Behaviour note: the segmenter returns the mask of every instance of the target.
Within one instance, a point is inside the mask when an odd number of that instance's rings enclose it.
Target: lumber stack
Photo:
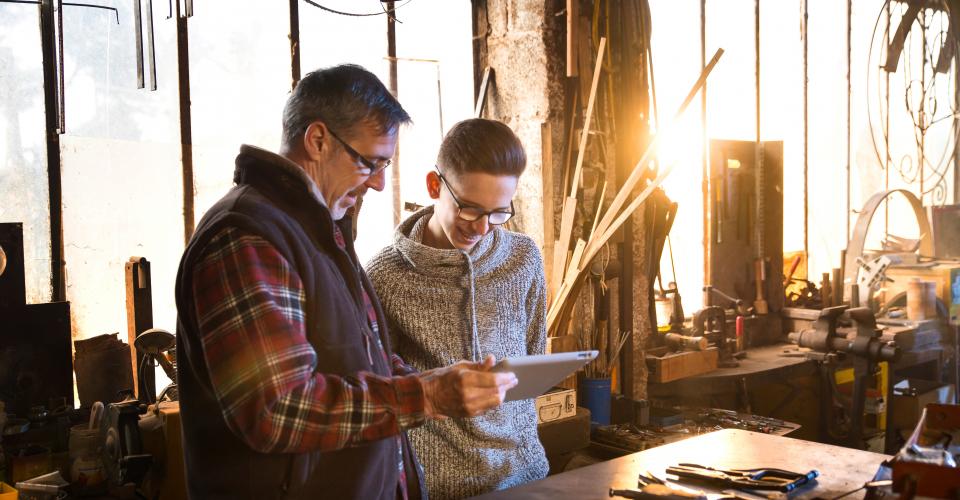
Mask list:
[[[669,134],[694,97],[702,88],[708,76],[724,52],[720,48],[705,67],[676,113],[672,122],[659,129],[626,180],[616,193],[607,208],[603,209],[607,188],[605,184],[597,203],[597,208],[587,239],[579,238],[574,243],[572,239],[584,160],[599,78],[607,40],[601,37],[579,144],[578,152],[569,192],[563,202],[559,237],[555,243],[550,283],[550,294],[551,300],[547,316],[547,329],[550,336],[565,335],[577,296],[589,273],[589,268],[593,260],[626,221],[663,182],[673,169],[672,164],[663,167],[655,179],[647,184],[637,196],[630,198],[644,177],[644,172],[663,137]]]

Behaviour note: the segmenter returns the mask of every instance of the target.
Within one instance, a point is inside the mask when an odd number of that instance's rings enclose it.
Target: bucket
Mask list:
[[[610,422],[611,400],[611,378],[583,378],[580,382],[578,393],[581,397],[581,405],[587,408],[591,413],[591,422],[607,426]]]
[[[101,459],[101,440],[98,429],[88,429],[88,424],[80,424],[71,428],[69,438],[70,480],[76,492],[82,494],[105,491],[106,474]]]

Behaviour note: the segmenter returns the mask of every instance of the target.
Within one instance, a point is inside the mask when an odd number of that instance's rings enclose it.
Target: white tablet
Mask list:
[[[505,402],[534,398],[543,394],[571,374],[597,357],[599,351],[579,351],[538,355],[501,359],[491,370],[495,372],[513,372],[518,380],[518,385],[507,392],[505,398]]]

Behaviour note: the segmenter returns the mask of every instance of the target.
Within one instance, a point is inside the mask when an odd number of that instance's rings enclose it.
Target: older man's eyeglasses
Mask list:
[[[364,175],[372,176],[376,174],[390,166],[392,162],[390,159],[384,160],[378,163],[368,159],[362,155],[336,134],[328,128],[327,129],[334,138],[342,145],[345,150],[351,157],[355,163],[358,163],[369,171]]]
[[[509,211],[501,210],[486,211],[478,207],[462,203],[456,195],[444,176],[438,170],[437,174],[447,189],[458,208],[458,218],[465,221],[472,222],[476,221],[487,215],[489,225],[501,225],[507,222],[515,214],[515,210],[512,200]]]

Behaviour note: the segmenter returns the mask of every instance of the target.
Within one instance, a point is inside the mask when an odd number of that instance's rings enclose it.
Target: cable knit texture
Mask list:
[[[421,370],[446,366],[464,359],[479,360],[488,354],[501,358],[543,353],[545,346],[545,281],[541,254],[534,241],[524,235],[497,228],[482,238],[470,252],[432,248],[420,242],[434,208],[428,207],[416,213],[398,226],[393,245],[385,248],[370,261],[367,270],[384,307],[396,351],[407,362]],[[507,402],[480,417],[433,420],[409,433],[423,466],[430,497],[435,499],[462,498],[514,486],[545,477],[549,468],[543,448],[538,438],[534,400]]]

